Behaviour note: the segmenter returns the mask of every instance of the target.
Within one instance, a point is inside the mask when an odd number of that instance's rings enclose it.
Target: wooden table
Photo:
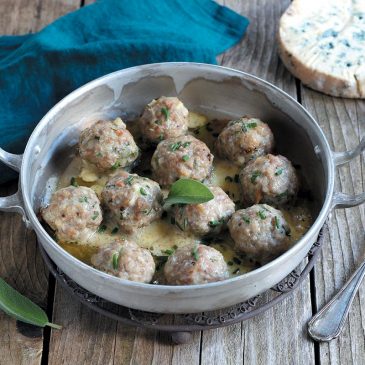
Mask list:
[[[365,364],[365,285],[361,288],[355,299],[342,336],[330,343],[316,344],[307,337],[306,326],[311,316],[329,300],[344,283],[354,269],[364,249],[364,228],[365,216],[364,207],[335,211],[329,218],[329,228],[325,233],[325,245],[321,256],[310,276],[292,296],[260,316],[230,327],[194,334],[192,342],[187,345],[173,346],[165,335],[134,328],[129,328],[94,313],[71,298],[49,275],[38,252],[34,233],[26,230],[19,216],[15,214],[0,214],[0,275],[20,291],[44,307],[55,323],[63,324],[63,329],[59,331],[41,330],[17,325],[15,321],[0,312],[0,364],[8,365],[19,364],[152,364],[273,364]],[[219,61],[223,65],[252,73],[277,85],[302,103],[319,122],[332,146],[339,150],[353,148],[365,131],[364,102],[332,98],[313,91],[303,86],[289,74],[278,58],[275,37],[279,18],[289,4],[290,0],[221,0],[218,1],[247,16],[251,22],[246,36],[239,45],[220,56]],[[36,31],[56,18],[89,3],[81,0],[0,0],[0,34],[15,34]],[[364,161],[362,156],[340,169],[336,179],[336,189],[350,193],[364,192]],[[16,182],[0,187],[2,196],[16,190]]]

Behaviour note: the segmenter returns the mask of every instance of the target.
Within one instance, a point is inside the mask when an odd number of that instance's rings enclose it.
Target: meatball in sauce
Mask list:
[[[114,218],[118,223],[121,229],[126,232],[132,232],[139,228],[149,224],[160,217],[162,213],[162,195],[160,187],[156,182],[144,177],[141,177],[135,174],[131,174],[125,171],[121,171],[112,177],[106,184],[101,194],[103,203],[112,214]]]
[[[182,136],[188,132],[188,111],[181,101],[175,97],[165,97],[163,96],[155,100],[152,100],[145,108],[139,122],[140,127],[142,134],[144,140],[151,143],[156,144],[163,140],[176,137]]]
[[[151,162],[153,177],[161,186],[167,187],[176,181],[181,178],[189,178],[201,181],[205,180],[211,173],[213,165],[213,156],[206,144],[198,139],[190,135],[180,137],[172,138],[163,141],[159,143],[152,157]]]
[[[102,248],[95,254],[91,258],[92,265],[99,270],[103,271],[120,278],[137,282],[146,283],[152,282],[151,281],[155,271],[155,263],[151,254],[148,250],[142,248],[137,244],[133,242],[125,240],[117,240]]]
[[[218,234],[226,228],[226,224],[229,219],[235,210],[235,205],[226,193],[219,187],[210,186],[209,188],[215,198],[205,203],[195,204],[177,205],[173,207],[173,215],[175,224],[183,231],[191,232],[197,235]]]
[[[239,166],[243,166],[252,160],[264,154],[270,153],[273,149],[274,145],[274,137],[268,125],[260,120],[256,118],[243,117],[236,120],[231,120],[218,136],[215,146],[218,154],[222,157],[234,163]]]
[[[296,171],[290,161],[285,157],[280,155],[276,156],[270,154],[259,157],[245,166],[240,174],[240,178],[242,191],[242,199],[245,206],[260,203],[264,203],[271,204],[276,206],[285,204],[295,199],[299,188],[299,182]]]
[[[235,243],[236,250],[245,254],[253,258],[260,263],[264,263],[285,251],[289,245],[288,235],[290,234],[290,229],[281,211],[265,204],[258,204],[245,209],[237,210],[232,216],[228,224],[228,226],[231,236]]]
[[[80,186],[80,187],[69,186],[59,190],[54,193],[49,205],[45,208],[41,210],[41,214],[44,220],[54,231],[58,239],[62,241],[70,241],[75,242],[84,240],[96,231],[102,220],[102,213],[99,200],[97,196],[93,190],[87,187]]]
[[[173,285],[190,285],[203,284],[223,280],[228,278],[228,270],[227,265],[222,254],[214,248],[201,244],[195,244],[182,247],[176,250],[168,259],[164,268],[164,272],[167,283]]]
[[[126,126],[120,118],[118,118],[113,121],[109,121],[101,120],[97,122],[90,127],[83,130],[80,135],[79,142],[79,152],[82,159],[94,165],[101,171],[110,170],[115,170],[121,167],[125,167],[130,165],[138,158],[139,150],[132,135],[126,128]]]

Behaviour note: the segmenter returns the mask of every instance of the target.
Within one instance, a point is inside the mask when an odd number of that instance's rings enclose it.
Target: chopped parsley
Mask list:
[[[266,215],[264,211],[262,210],[258,212],[257,211],[258,218],[259,216],[262,220],[266,219]]]
[[[189,160],[191,158],[187,155],[184,155],[182,158],[183,161],[185,162]]]
[[[210,227],[215,227],[222,223],[222,221],[220,220],[211,220],[213,221],[209,221],[208,224]]]
[[[182,144],[183,148],[189,147],[188,146],[192,143],[188,141]]]
[[[256,179],[260,176],[262,175],[261,171],[257,170],[253,172],[251,176],[251,182],[252,184],[256,184]]]
[[[75,187],[78,187],[79,185],[77,182],[75,177],[71,177],[70,182],[71,185]]]
[[[124,180],[124,182],[125,184],[130,186],[131,185],[134,178],[134,176],[130,175]]]
[[[248,124],[242,123],[241,128],[244,133],[246,133],[249,129],[253,129],[253,128],[257,127],[257,123],[255,122],[251,122],[253,123],[246,123]]]
[[[91,218],[93,220],[97,219],[98,215],[99,217],[99,212],[95,211],[94,210],[93,215]]]
[[[119,228],[118,227],[114,227],[111,232],[112,234],[116,234],[118,232]]]
[[[177,142],[176,142],[172,144],[170,144],[170,149],[171,151],[175,151],[179,149],[181,147],[182,143],[183,142],[179,141]]]
[[[192,255],[195,261],[198,261],[199,257],[198,249],[198,245],[194,245],[194,248],[192,250]]]
[[[102,233],[106,231],[107,227],[107,226],[103,224],[104,225],[99,226],[98,231],[98,233]]]
[[[249,224],[250,222],[250,218],[246,216],[242,216],[242,220],[246,223]]]
[[[83,203],[83,202],[87,203],[88,202],[88,198],[85,196],[83,196],[79,198],[79,202]]]
[[[121,165],[120,161],[116,161],[111,167],[112,170],[114,170],[118,169]]]
[[[275,172],[275,176],[277,176],[281,175],[284,169],[282,168],[278,168]]]
[[[162,109],[161,107],[161,112],[165,117],[165,118],[167,121],[170,117],[170,112],[168,108],[164,107]]]
[[[120,253],[116,252],[115,252],[112,257],[112,261],[113,269],[116,270],[118,269],[118,266]]]
[[[164,253],[170,256],[171,255],[173,254],[175,250],[173,249],[165,249],[167,250],[163,250],[162,253]]]
[[[280,227],[280,221],[278,217],[276,215],[274,219],[276,229],[279,229]]]
[[[144,196],[148,195],[147,194],[146,190],[142,187],[140,189],[140,194]]]

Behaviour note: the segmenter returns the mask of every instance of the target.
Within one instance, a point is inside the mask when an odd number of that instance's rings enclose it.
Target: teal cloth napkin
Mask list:
[[[22,152],[33,129],[45,113],[56,103],[70,92],[89,81],[108,73],[131,66],[150,63],[176,61],[190,61],[216,64],[215,57],[239,41],[246,29],[248,20],[233,11],[210,0],[101,0],[60,18],[37,33],[20,36],[0,36],[0,146],[9,152],[18,153]],[[0,163],[0,184],[14,175]]]

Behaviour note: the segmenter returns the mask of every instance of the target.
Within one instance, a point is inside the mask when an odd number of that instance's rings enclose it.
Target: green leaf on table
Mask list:
[[[164,207],[176,204],[197,204],[204,203],[213,199],[214,196],[208,187],[200,182],[192,179],[180,179],[171,185],[170,191],[167,198],[164,203]]]
[[[22,295],[5,282],[1,277],[0,280],[0,309],[10,316],[20,321],[42,327],[49,326],[60,330],[61,326],[51,323],[48,320],[47,314],[40,307],[24,296]]]

